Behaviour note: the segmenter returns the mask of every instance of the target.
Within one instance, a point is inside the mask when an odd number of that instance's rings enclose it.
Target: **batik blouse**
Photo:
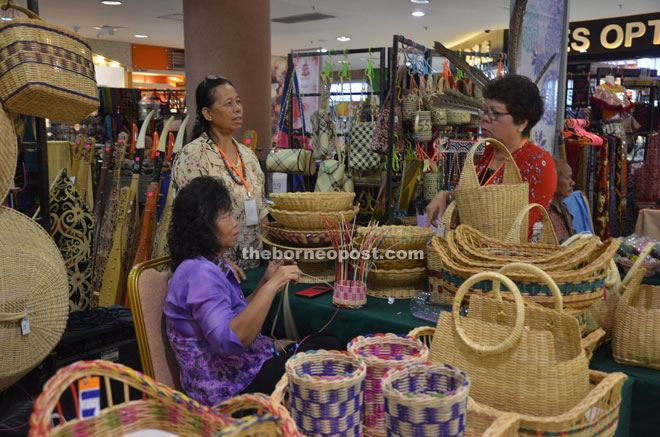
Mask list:
[[[200,137],[185,145],[174,161],[172,172],[177,189],[181,189],[193,179],[202,176],[215,176],[221,178],[225,183],[232,198],[232,210],[234,218],[238,220],[239,236],[237,245],[228,251],[224,256],[244,269],[251,269],[259,266],[259,259],[243,259],[243,249],[252,247],[261,252],[262,247],[260,224],[250,226],[246,226],[244,202],[247,196],[247,190],[240,178],[232,167],[223,157],[218,150],[214,141],[204,132]],[[260,221],[267,216],[265,193],[265,176],[260,167],[257,157],[251,149],[233,140],[243,164],[245,178],[252,195],[256,202],[258,217]]]
[[[183,261],[177,268],[169,281],[164,310],[168,338],[179,366],[181,386],[187,395],[205,405],[215,405],[240,393],[252,382],[266,360],[272,358],[273,340],[260,334],[247,348],[230,328],[230,323],[248,304],[232,270],[223,259],[208,260],[202,257]]]
[[[537,203],[548,209],[555,192],[557,180],[557,174],[554,160],[548,152],[528,141],[524,146],[513,152],[512,156],[518,167],[523,181],[529,183],[529,203]],[[488,180],[482,176],[494,155],[494,149],[492,145],[487,145],[483,155],[476,167],[476,172],[480,179]],[[530,236],[533,224],[540,218],[541,212],[535,208],[530,214],[529,221]],[[494,176],[490,179],[489,184],[501,184],[503,177],[503,167],[496,171]]]

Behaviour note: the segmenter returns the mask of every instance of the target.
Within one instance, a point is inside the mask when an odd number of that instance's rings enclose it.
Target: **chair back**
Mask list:
[[[143,372],[161,383],[179,390],[181,389],[179,378],[179,368],[167,337],[165,325],[165,317],[163,313],[164,302],[167,294],[168,280],[171,275],[169,268],[159,272],[158,268],[164,267],[170,262],[170,257],[162,257],[135,265],[130,272],[128,280],[128,291]]]

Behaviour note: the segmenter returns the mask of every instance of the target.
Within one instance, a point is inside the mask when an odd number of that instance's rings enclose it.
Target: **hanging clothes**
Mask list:
[[[607,119],[624,112],[631,111],[634,107],[626,94],[626,89],[620,85],[612,85],[606,82],[597,87],[594,93],[590,98],[591,105],[596,115],[600,118]]]
[[[594,229],[596,234],[603,240],[607,239],[610,235],[609,222],[609,204],[610,200],[609,183],[609,150],[605,147],[598,147],[596,154],[596,167],[594,189],[594,200],[595,206],[593,210],[594,222]]]

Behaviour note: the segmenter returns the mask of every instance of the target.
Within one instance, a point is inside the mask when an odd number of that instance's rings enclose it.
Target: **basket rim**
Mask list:
[[[445,363],[433,362],[418,362],[403,366],[398,366],[386,371],[381,381],[381,386],[383,394],[389,393],[398,397],[418,401],[422,400],[429,401],[436,401],[440,400],[444,401],[466,397],[469,392],[469,387],[471,383],[469,376],[466,373],[455,367]],[[450,395],[445,394],[440,399],[437,395],[422,393],[415,393],[405,392],[392,386],[392,381],[400,377],[404,377],[411,374],[413,371],[422,369],[419,373],[429,374],[435,371],[446,371],[451,374],[463,378],[461,386]]]
[[[275,213],[288,215],[300,217],[312,215],[319,215],[321,214],[329,216],[338,216],[342,214],[347,214],[359,211],[359,205],[355,205],[348,209],[340,211],[294,211],[286,210],[270,205],[268,207],[269,211],[274,210]]]
[[[347,351],[339,351],[319,349],[320,350],[311,350],[298,353],[291,357],[286,363],[286,369],[285,373],[288,377],[291,384],[297,381],[319,383],[325,386],[331,386],[344,384],[355,380],[358,381],[366,376],[367,367],[363,360],[351,354]],[[330,358],[344,359],[348,363],[352,363],[354,367],[354,371],[347,375],[341,376],[336,379],[328,379],[318,376],[306,374],[302,374],[294,368],[298,362],[312,356],[317,357],[326,356]]]

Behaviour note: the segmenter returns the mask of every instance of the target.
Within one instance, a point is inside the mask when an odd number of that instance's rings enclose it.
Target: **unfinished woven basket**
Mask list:
[[[271,193],[270,198],[274,203],[276,208],[286,211],[311,212],[336,212],[345,211],[352,206],[355,196],[355,192],[297,192],[293,193]]]
[[[363,422],[365,435],[378,436],[386,436],[384,404],[384,399],[381,385],[381,381],[385,373],[392,368],[428,361],[428,348],[417,339],[406,335],[386,334],[373,334],[354,338],[349,343],[347,349],[355,358],[363,361],[368,366],[364,386],[364,417]]]
[[[14,178],[16,170],[17,160],[18,155],[17,140],[13,124],[0,104],[0,203],[5,199],[10,188],[14,186]]]
[[[342,215],[346,222],[352,221],[359,211],[359,205],[346,210],[337,212],[309,212],[289,211],[283,210],[273,207],[268,208],[269,212],[275,219],[279,223],[285,227],[292,229],[305,230],[325,230],[325,223],[324,216],[331,224],[341,220]]]
[[[0,391],[10,386],[43,361],[58,343],[66,327],[69,305],[69,295],[67,274],[62,256],[52,239],[39,224],[17,211],[6,207],[0,207],[0,299],[0,335],[3,353],[0,359]]]
[[[271,237],[282,242],[295,244],[304,247],[315,247],[326,246],[332,243],[327,231],[311,230],[294,230],[288,229],[276,222],[266,224],[264,228]]]

